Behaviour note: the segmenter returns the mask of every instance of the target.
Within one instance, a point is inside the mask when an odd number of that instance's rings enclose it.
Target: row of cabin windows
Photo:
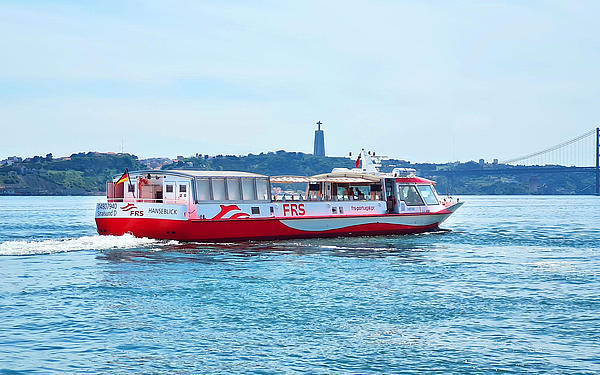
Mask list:
[[[225,178],[196,178],[196,197],[198,201],[204,201],[215,200],[219,201],[226,200],[269,200],[268,181],[266,178],[246,178],[229,177]]]
[[[174,186],[170,184],[167,184],[165,188],[167,193],[172,193],[174,190]],[[186,192],[187,188],[187,186],[182,184],[183,185],[179,185],[179,192],[182,193]]]
[[[167,193],[172,193],[174,190],[174,185],[170,184],[166,184],[165,187]],[[135,185],[131,184],[129,184],[128,187],[128,192],[130,193],[134,193],[135,191]],[[187,186],[185,185],[179,185],[179,192],[182,193],[186,192],[187,188]]]

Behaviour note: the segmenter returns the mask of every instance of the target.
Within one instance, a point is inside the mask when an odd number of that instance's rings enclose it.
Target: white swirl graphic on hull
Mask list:
[[[386,224],[409,226],[421,227],[443,222],[450,214],[441,214],[437,215],[399,216],[359,217],[316,218],[296,219],[286,220],[282,218],[281,223],[293,229],[304,231],[310,231],[314,232],[340,229],[352,226],[381,223]]]

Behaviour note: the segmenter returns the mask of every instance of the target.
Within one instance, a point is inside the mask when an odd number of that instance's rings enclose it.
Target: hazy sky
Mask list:
[[[363,147],[393,157],[416,161],[444,161],[517,157],[556,144],[590,130],[600,124],[600,50],[599,1],[244,1],[0,1],[0,156],[64,155],[84,151],[120,151],[123,138],[125,151],[142,157],[211,154],[241,154],[280,150],[312,152],[314,122],[322,120],[327,154],[340,156]]]

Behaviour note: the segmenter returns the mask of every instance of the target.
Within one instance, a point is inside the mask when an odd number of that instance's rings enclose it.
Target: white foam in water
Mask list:
[[[102,236],[98,235],[67,239],[55,239],[32,241],[21,240],[19,241],[9,241],[0,243],[0,255],[22,255],[49,254],[73,251],[88,250],[96,250],[119,249],[132,248],[146,246],[157,243],[157,240],[146,238],[137,238],[131,235],[127,234],[122,236]]]

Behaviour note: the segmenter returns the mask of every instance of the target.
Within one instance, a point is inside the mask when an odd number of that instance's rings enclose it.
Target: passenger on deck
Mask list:
[[[358,200],[364,200],[364,194],[360,191],[358,187],[355,188],[356,192],[356,196],[358,197]]]
[[[351,200],[353,199],[354,193],[351,187],[347,186],[346,188],[345,186],[344,196],[345,196],[349,197],[346,199]]]

